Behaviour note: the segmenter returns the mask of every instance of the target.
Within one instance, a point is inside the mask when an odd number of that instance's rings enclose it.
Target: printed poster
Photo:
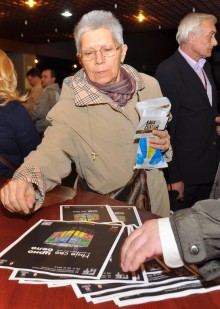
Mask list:
[[[117,221],[117,219],[114,214],[110,206],[106,205],[61,205],[60,208],[60,220],[67,221],[78,221],[99,222],[113,222]]]
[[[0,268],[7,268],[27,270],[59,275],[72,276],[87,278],[100,278],[113,251],[115,246],[123,232],[124,226],[113,224],[100,224],[88,222],[75,222],[59,221],[41,220],[30,229],[16,241],[0,254]]]

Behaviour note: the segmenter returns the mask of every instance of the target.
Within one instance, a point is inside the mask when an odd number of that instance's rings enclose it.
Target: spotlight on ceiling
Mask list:
[[[140,22],[142,22],[145,18],[145,17],[141,11],[138,16],[139,23]]]
[[[65,17],[69,17],[73,15],[72,14],[70,11],[67,10],[62,13],[60,14]]]
[[[32,8],[35,4],[36,5],[37,2],[33,0],[29,0],[25,2],[25,4]]]

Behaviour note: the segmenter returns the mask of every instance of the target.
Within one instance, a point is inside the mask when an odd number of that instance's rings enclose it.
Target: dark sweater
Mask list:
[[[36,149],[37,145],[41,142],[41,140],[33,122],[25,108],[22,105],[22,104],[16,101],[12,101],[7,104],[8,105],[2,106],[0,102],[0,154],[12,162],[18,167],[24,160],[24,159],[31,151]],[[0,176],[12,177],[14,171],[7,167],[0,162]]]

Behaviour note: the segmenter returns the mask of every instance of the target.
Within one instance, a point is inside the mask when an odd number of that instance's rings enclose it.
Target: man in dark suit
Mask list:
[[[174,54],[159,65],[155,75],[160,84],[163,95],[170,99],[172,106],[171,111],[173,118],[169,125],[169,130],[171,137],[171,142],[173,149],[173,159],[169,166],[169,182],[171,189],[177,193],[177,198],[182,201],[180,208],[190,207],[197,201],[209,198],[216,172],[218,163],[217,146],[217,137],[216,122],[220,118],[216,118],[217,114],[217,93],[211,71],[210,65],[205,58],[211,56],[213,47],[218,44],[215,37],[216,29],[215,25],[217,21],[216,16],[200,13],[190,13],[181,20],[176,37],[180,46]]]

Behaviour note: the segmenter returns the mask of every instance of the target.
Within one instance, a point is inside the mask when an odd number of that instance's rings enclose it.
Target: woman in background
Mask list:
[[[26,96],[20,96],[17,90],[17,75],[14,69],[14,65],[13,64],[4,51],[0,50],[0,176],[8,177],[12,177],[14,170],[9,167],[7,163],[11,163],[11,165],[20,166],[26,156],[37,147],[41,140],[32,120],[27,112],[21,103],[28,99]],[[2,162],[6,160],[6,164]]]

